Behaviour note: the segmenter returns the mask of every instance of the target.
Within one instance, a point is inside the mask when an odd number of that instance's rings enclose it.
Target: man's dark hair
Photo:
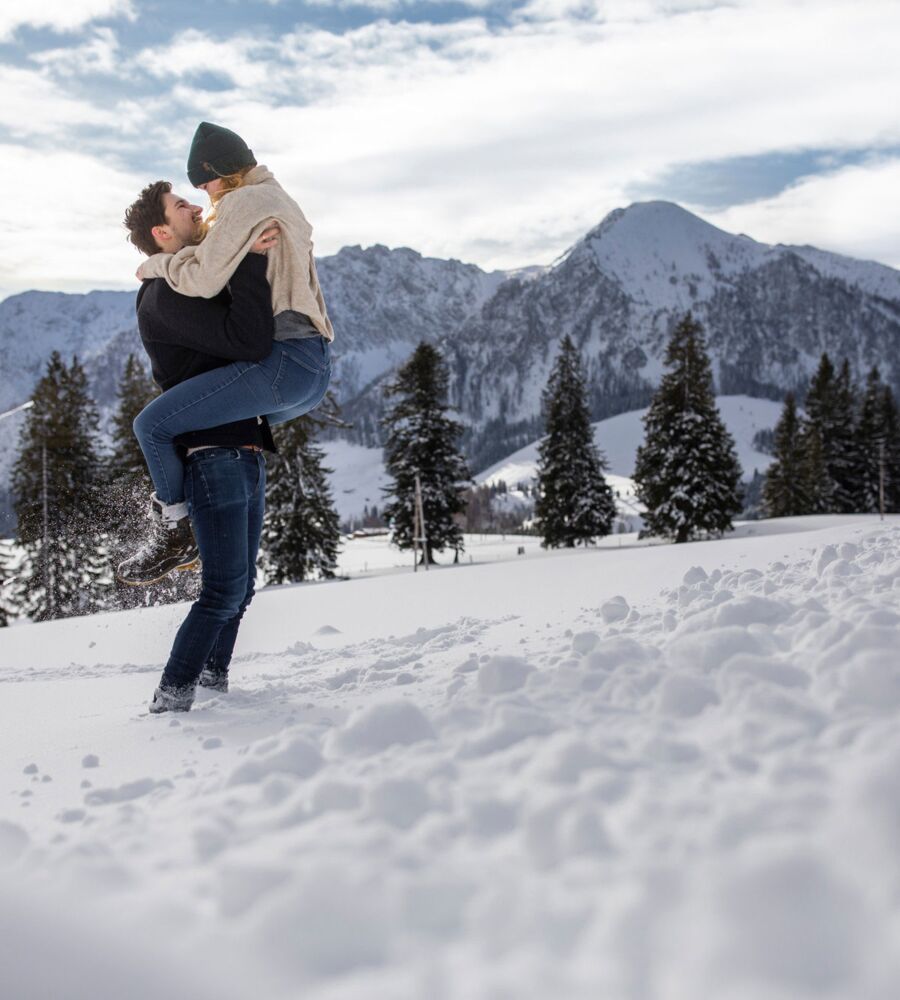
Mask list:
[[[161,180],[150,184],[141,193],[139,197],[126,211],[123,224],[128,231],[128,239],[137,249],[149,257],[161,251],[152,234],[153,227],[167,224],[164,201],[164,195],[172,191],[171,182]]]

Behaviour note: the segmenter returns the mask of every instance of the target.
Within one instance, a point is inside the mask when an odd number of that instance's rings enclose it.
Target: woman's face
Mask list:
[[[223,187],[223,181],[220,177],[204,183],[198,186],[200,189],[205,191],[210,196],[218,192]]]

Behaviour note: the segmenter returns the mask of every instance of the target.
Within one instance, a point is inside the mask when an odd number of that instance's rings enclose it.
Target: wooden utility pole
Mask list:
[[[422,499],[421,485],[419,475],[415,475],[414,515],[413,536],[414,560],[414,573],[418,569],[418,543],[422,542],[424,564],[427,572],[429,562],[427,536]]]

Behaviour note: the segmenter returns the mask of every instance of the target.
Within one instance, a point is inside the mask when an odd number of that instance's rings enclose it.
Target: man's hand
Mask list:
[[[278,243],[280,236],[280,228],[277,221],[273,221],[270,227],[264,231],[256,241],[250,248],[251,252],[264,254]]]

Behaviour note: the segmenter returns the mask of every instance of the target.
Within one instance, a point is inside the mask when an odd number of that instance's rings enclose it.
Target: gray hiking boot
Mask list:
[[[185,504],[165,505],[152,493],[149,511],[150,519],[150,534],[148,540],[136,554],[122,561],[117,568],[116,577],[123,583],[130,585],[146,585],[157,582],[173,571],[193,568],[198,564],[199,554]]]
[[[223,693],[228,693],[228,673],[217,672],[205,666],[201,672],[198,683],[203,688]]]
[[[153,699],[148,707],[151,714],[158,714],[169,711],[189,711],[193,703],[195,690],[193,685],[178,687],[169,686],[161,683],[154,693]]]

